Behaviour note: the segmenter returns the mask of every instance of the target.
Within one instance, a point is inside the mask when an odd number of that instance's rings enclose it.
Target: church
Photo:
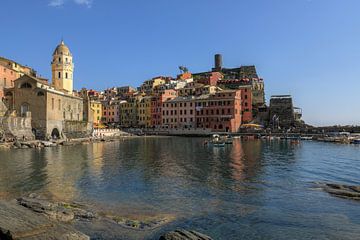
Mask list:
[[[51,85],[46,79],[36,77],[29,75],[24,75],[14,81],[14,87],[5,89],[5,103],[10,111],[18,116],[27,117],[31,117],[32,131],[37,139],[56,139],[70,137],[80,137],[73,135],[80,134],[90,134],[92,123],[87,122],[90,120],[84,112],[87,102],[82,98],[76,95],[73,91],[73,73],[74,67],[72,55],[67,45],[62,41],[55,49],[53,53],[51,65],[52,69],[52,81]]]

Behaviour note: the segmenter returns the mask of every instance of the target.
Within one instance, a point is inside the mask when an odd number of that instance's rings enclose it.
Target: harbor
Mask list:
[[[70,206],[75,203],[93,213],[97,213],[99,217],[88,222],[83,218],[71,220],[66,224],[72,227],[69,232],[80,232],[91,238],[108,239],[127,237],[125,239],[158,239],[162,234],[177,229],[192,229],[216,239],[262,238],[283,239],[303,239],[311,236],[320,239],[355,239],[359,234],[360,226],[357,201],[340,197],[331,189],[323,188],[323,184],[343,184],[351,186],[357,185],[360,180],[357,173],[360,169],[359,146],[350,144],[333,144],[315,141],[303,141],[299,144],[292,144],[290,140],[278,140],[270,141],[262,139],[249,140],[233,137],[232,144],[227,144],[223,147],[213,147],[202,144],[210,137],[197,137],[146,136],[124,138],[111,141],[97,141],[81,144],[33,149],[0,149],[1,158],[0,195],[3,202],[36,195],[53,204],[66,203]],[[143,224],[151,224],[152,220],[155,227],[137,228]],[[105,216],[113,216],[109,221]]]

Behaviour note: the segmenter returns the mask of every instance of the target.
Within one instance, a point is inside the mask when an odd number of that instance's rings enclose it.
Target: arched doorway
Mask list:
[[[54,128],[51,133],[51,137],[54,139],[59,139],[60,138],[60,134],[58,129],[56,128]]]
[[[21,116],[24,117],[26,116],[26,114],[30,109],[30,107],[28,103],[22,103],[21,106],[21,110],[20,108],[21,114]]]

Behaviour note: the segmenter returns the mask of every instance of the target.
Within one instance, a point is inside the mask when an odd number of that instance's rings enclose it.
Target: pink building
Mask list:
[[[115,124],[120,122],[120,102],[118,101],[105,101],[103,102],[102,103],[102,122],[108,124],[115,123]]]
[[[167,101],[162,104],[162,126],[168,128],[196,128],[195,115],[195,99],[192,95],[188,97],[177,97],[173,99]]]

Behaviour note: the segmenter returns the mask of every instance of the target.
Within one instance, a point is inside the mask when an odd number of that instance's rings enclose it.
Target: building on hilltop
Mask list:
[[[222,88],[227,89],[238,89],[245,85],[251,87],[252,97],[252,115],[256,116],[259,107],[266,105],[265,100],[265,94],[264,83],[263,79],[258,76],[255,66],[242,66],[235,68],[224,68],[222,65],[222,56],[219,54],[215,54],[215,64],[211,71],[198,73],[193,74],[195,82],[204,83],[204,82],[210,85],[216,85]]]

